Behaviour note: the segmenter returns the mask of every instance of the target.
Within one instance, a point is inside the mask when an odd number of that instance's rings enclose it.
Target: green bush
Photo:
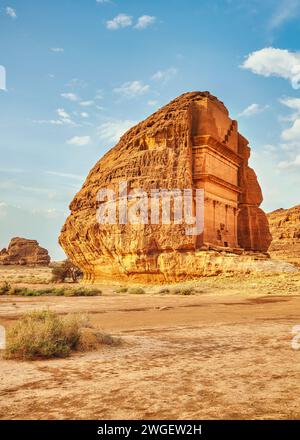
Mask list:
[[[144,289],[140,287],[133,287],[129,289],[128,292],[130,294],[144,294],[146,293]]]
[[[30,289],[22,287],[10,287],[9,285],[9,290],[5,289],[6,294],[18,296],[30,297],[31,296],[64,296],[68,297],[91,296],[100,296],[102,293],[102,291],[98,289],[92,289],[80,288],[74,289],[70,288],[64,289],[66,288],[57,288],[51,287],[53,288],[39,289]],[[1,288],[0,291],[1,293]]]

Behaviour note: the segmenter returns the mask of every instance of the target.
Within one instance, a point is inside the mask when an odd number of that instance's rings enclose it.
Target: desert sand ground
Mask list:
[[[23,313],[28,310],[48,308],[62,314],[70,312],[89,312],[93,325],[122,338],[122,345],[115,347],[107,347],[95,352],[75,354],[66,359],[44,360],[27,362],[0,360],[0,418],[5,419],[168,419],[188,418],[235,419],[300,419],[300,350],[291,349],[292,327],[300,323],[300,274],[287,274],[267,277],[250,276],[206,278],[189,284],[196,286],[199,292],[191,297],[157,293],[161,287],[148,287],[145,295],[115,294],[115,286],[99,286],[103,291],[103,296],[78,298],[54,297],[36,297],[32,298],[0,297],[0,324],[8,326]]]

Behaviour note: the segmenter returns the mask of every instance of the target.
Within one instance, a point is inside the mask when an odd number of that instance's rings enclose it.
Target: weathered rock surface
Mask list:
[[[0,251],[0,264],[5,265],[38,265],[45,266],[50,263],[50,257],[47,250],[39,246],[38,241],[22,238],[15,237],[11,240],[7,249],[5,248]]]
[[[62,230],[59,241],[70,259],[83,270],[87,283],[103,279],[127,279],[145,282],[170,281],[200,276],[210,272],[211,256],[209,249],[226,250],[227,254],[223,256],[222,265],[228,253],[259,252],[265,253],[268,249],[271,239],[266,215],[259,207],[262,201],[262,194],[255,173],[248,165],[250,153],[248,142],[238,131],[237,122],[231,119],[224,104],[207,92],[195,92],[182,95],[127,132],[116,146],[107,153],[91,170],[82,188],[70,205],[71,213]],[[127,181],[129,191],[140,188],[148,193],[153,189],[185,189],[204,189],[204,230],[197,235],[186,235],[186,223],[156,224],[99,224],[96,219],[97,203],[97,193],[102,188],[113,189],[118,195],[119,183]]]
[[[295,263],[300,267],[300,204],[289,209],[278,209],[268,214],[268,218],[273,239],[269,250],[272,257],[273,258],[284,260]]]

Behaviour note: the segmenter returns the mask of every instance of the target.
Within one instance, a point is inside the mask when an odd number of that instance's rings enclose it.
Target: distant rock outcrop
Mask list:
[[[288,209],[278,209],[268,214],[270,228],[273,238],[269,251],[271,256],[274,258],[288,261],[297,264],[300,268],[300,205],[298,205]]]
[[[211,256],[204,253],[213,250],[229,253],[267,252],[271,239],[266,215],[260,208],[262,193],[255,173],[249,166],[250,148],[247,141],[238,131],[238,123],[231,119],[224,104],[208,92],[194,92],[183,94],[131,129],[121,138],[119,143],[105,155],[91,170],[82,188],[70,205],[71,212],[61,232],[60,243],[69,257],[84,273],[86,283],[104,279],[133,280],[143,282],[171,281],[196,277],[210,272]],[[141,190],[148,195],[153,190],[177,190],[182,194],[187,188],[193,192],[194,214],[196,201],[195,193],[199,189],[204,191],[204,230],[194,235],[187,235],[187,222],[166,224],[153,222],[149,214],[144,224],[133,224],[118,222],[107,224],[98,224],[96,217],[97,208],[102,205],[97,198],[99,189],[108,189],[116,194],[117,204],[125,201],[119,192],[119,184],[126,181],[129,191]]]
[[[47,250],[39,246],[39,244],[36,240],[32,240],[23,238],[16,237],[11,240],[7,249],[5,248],[0,251],[0,264],[5,265],[36,265],[45,266],[49,265],[50,261],[50,257]]]

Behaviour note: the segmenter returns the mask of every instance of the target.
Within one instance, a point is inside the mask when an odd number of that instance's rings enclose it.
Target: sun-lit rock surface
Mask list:
[[[124,279],[147,282],[168,281],[200,276],[221,270],[219,263],[215,266],[215,251],[226,252],[219,261],[226,268],[226,255],[232,254],[242,259],[241,253],[248,253],[247,258],[254,260],[253,251],[262,253],[261,258],[267,258],[264,254],[268,249],[271,239],[266,215],[259,207],[262,201],[262,194],[255,173],[248,165],[250,153],[248,142],[238,131],[237,122],[231,119],[224,104],[207,92],[193,92],[182,95],[128,131],[116,146],[107,153],[91,170],[83,186],[70,205],[71,212],[61,232],[60,243],[69,257],[84,271],[86,282],[104,279]],[[186,235],[186,223],[125,225],[117,224],[99,224],[96,218],[98,190],[108,188],[118,192],[119,182],[128,182],[128,190],[140,188],[149,193],[151,189],[204,189],[204,231],[197,235]],[[235,263],[231,264],[228,259],[228,266],[242,267]]]
[[[50,257],[47,250],[41,247],[37,241],[23,238],[16,237],[11,240],[7,249],[5,248],[0,251],[0,264],[5,265],[36,265],[47,266],[50,262]]]
[[[273,238],[270,248],[270,253],[273,258],[284,260],[295,263],[300,267],[300,204],[289,209],[278,209],[268,214],[270,228]]]

